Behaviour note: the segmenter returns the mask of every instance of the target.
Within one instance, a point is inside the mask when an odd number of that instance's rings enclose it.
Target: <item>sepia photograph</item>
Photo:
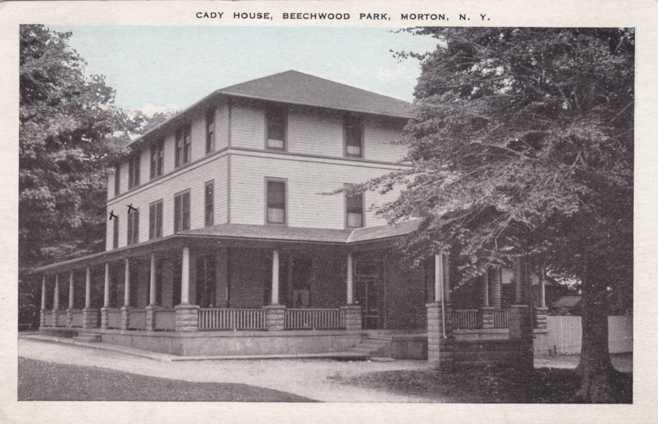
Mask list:
[[[394,27],[91,25],[21,23],[19,29],[18,278],[17,401],[393,402],[398,403],[633,403],[635,27],[398,26]]]

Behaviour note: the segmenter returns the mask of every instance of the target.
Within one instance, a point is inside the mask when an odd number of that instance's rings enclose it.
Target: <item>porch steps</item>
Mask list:
[[[391,351],[391,347],[392,335],[368,335],[362,342],[349,350],[352,352],[363,354],[372,357],[390,357]]]
[[[102,339],[100,334],[92,333],[85,333],[81,332],[77,334],[79,335],[73,337],[73,340],[80,342],[93,343],[99,343],[103,340]]]

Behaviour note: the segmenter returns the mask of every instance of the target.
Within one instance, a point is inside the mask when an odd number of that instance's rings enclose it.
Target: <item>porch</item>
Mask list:
[[[186,243],[174,243],[143,251],[137,248],[118,260],[111,260],[42,275],[41,330],[71,329],[84,334],[97,334],[105,342],[182,355],[246,355],[276,353],[304,353],[341,351],[357,345],[362,340],[362,310],[355,285],[356,263],[361,253],[342,247],[295,244],[228,242],[188,239]]]

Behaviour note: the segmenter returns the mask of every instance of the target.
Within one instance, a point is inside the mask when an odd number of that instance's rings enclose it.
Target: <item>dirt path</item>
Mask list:
[[[18,339],[18,354],[22,357],[56,363],[106,368],[148,376],[175,379],[193,382],[240,383],[283,391],[322,401],[357,402],[419,402],[438,401],[421,397],[396,394],[384,391],[343,385],[332,381],[329,377],[336,376],[349,377],[376,371],[414,369],[425,369],[428,363],[421,361],[370,362],[366,361],[300,360],[227,360],[192,362],[162,362],[130,356],[119,353],[27,339]]]

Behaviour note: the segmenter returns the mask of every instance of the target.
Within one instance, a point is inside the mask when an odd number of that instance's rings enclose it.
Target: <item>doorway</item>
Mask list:
[[[381,264],[375,260],[366,260],[362,259],[356,261],[355,273],[356,287],[356,298],[362,308],[362,324],[364,329],[380,329],[382,321],[381,306],[383,305],[382,286],[380,278],[380,268]]]

